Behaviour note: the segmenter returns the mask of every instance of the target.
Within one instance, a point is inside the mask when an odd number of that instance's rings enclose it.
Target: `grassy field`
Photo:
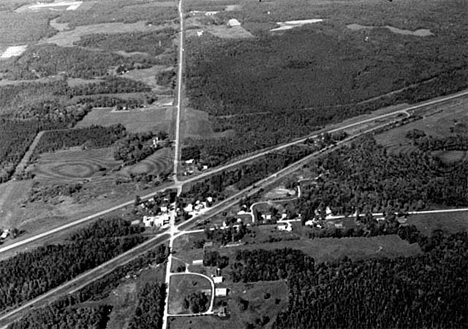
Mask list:
[[[154,175],[170,172],[173,170],[173,151],[169,148],[164,148],[157,151],[152,155],[143,160],[136,164],[128,167],[124,167],[118,174],[119,176],[123,174],[123,175],[128,176],[132,174],[134,175],[146,173],[149,174],[156,174]]]
[[[41,43],[53,43],[59,46],[72,46],[79,41],[82,36],[99,33],[105,34],[142,32],[149,32],[162,30],[169,26],[174,26],[173,24],[163,25],[147,25],[143,20],[132,23],[113,22],[78,26],[72,29],[60,31],[56,34],[41,41]]]
[[[41,155],[39,160],[27,169],[35,175],[35,179],[40,181],[61,180],[69,181],[70,180],[82,180],[86,178],[101,177],[106,172],[122,164],[122,161],[117,161],[113,159],[113,148],[103,148],[105,149],[73,150],[58,151],[53,153],[46,153]]]
[[[186,314],[191,312],[188,310],[184,310],[182,305],[183,299],[192,293],[197,292],[206,289],[211,289],[210,282],[205,278],[201,277],[197,275],[189,274],[182,275],[171,276],[169,292],[169,313],[174,314]]]
[[[421,233],[425,235],[430,236],[434,230],[441,230],[449,234],[453,234],[459,232],[468,232],[468,211],[466,212],[452,212],[432,214],[426,214],[410,215],[408,218],[408,223],[416,226]]]
[[[410,256],[420,253],[420,247],[416,244],[410,244],[395,235],[386,235],[388,236],[344,238],[338,239],[332,238],[310,239],[305,239],[290,241],[282,241],[273,243],[249,244],[242,246],[227,248],[222,249],[221,254],[226,254],[233,255],[237,249],[264,249],[268,250],[282,248],[290,248],[302,250],[303,252],[312,257],[318,262],[331,261],[339,259],[346,256],[354,260],[372,258]]]
[[[120,123],[124,125],[128,132],[133,132],[131,133],[150,131],[156,132],[161,131],[165,131],[171,134],[171,128],[174,111],[172,107],[162,108],[150,106],[142,109],[137,109],[130,111],[121,111],[117,112],[110,108],[98,108],[94,109],[83,118],[76,126],[78,128],[87,127],[93,125],[109,126]]]
[[[234,131],[228,130],[221,132],[214,132],[212,122],[210,122],[208,113],[190,108],[183,107],[183,115],[181,125],[181,130],[184,134],[183,136],[186,138],[200,139],[209,138],[217,139],[218,138],[228,137],[233,135]]]
[[[174,329],[196,329],[200,328],[211,329],[232,329],[245,328],[246,323],[254,323],[256,319],[260,319],[262,316],[266,316],[271,320],[263,328],[270,328],[278,313],[286,308],[288,304],[288,287],[284,281],[278,281],[274,282],[257,282],[253,284],[243,284],[239,283],[230,285],[230,293],[227,301],[227,317],[219,317],[215,316],[207,317],[185,318],[181,317],[177,318],[171,318],[169,321],[169,328]],[[239,298],[248,301],[248,306],[246,310],[240,310]],[[265,299],[265,293],[271,294],[269,298]]]
[[[382,133],[375,136],[376,141],[380,144],[386,147],[391,154],[407,154],[416,151],[417,147],[412,145],[411,140],[405,137],[406,133],[411,130],[416,129],[422,130],[428,135],[435,137],[447,137],[452,135],[450,129],[455,127],[455,123],[463,123],[468,124],[468,113],[465,111],[468,104],[468,98],[463,98],[452,101],[446,104],[432,107],[427,114],[421,113],[423,119],[411,123]],[[462,152],[452,151],[453,152],[436,153],[440,158],[449,162],[459,159],[461,160],[466,158],[466,152]]]

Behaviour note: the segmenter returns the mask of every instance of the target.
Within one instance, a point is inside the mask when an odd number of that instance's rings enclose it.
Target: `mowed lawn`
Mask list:
[[[442,230],[449,234],[453,234],[459,232],[468,232],[468,211],[463,212],[450,212],[430,214],[424,214],[410,215],[408,218],[408,224],[416,226],[421,233],[427,236],[430,236],[434,230]]]
[[[270,319],[268,324],[264,328],[268,328],[274,321],[279,312],[287,308],[288,302],[288,289],[287,284],[283,281],[274,281],[270,282],[257,282],[249,284],[239,283],[229,285],[229,296],[226,298],[215,298],[215,305],[221,301],[227,302],[227,317],[212,316],[206,317],[188,317],[169,318],[169,329],[196,329],[200,328],[207,329],[234,329],[245,328],[247,323],[255,323],[255,320],[265,316]],[[246,309],[242,311],[240,301],[241,299],[248,302]],[[267,299],[266,293],[270,295]]]
[[[117,124],[121,124],[125,126],[128,132],[134,133],[150,131],[156,132],[163,131],[171,133],[171,127],[174,109],[170,107],[168,108],[162,108],[148,107],[141,109],[137,109],[129,111],[115,111],[111,108],[95,108],[84,117],[75,127],[78,128],[88,127],[92,125],[96,125],[109,126]]]
[[[211,285],[208,279],[198,275],[190,274],[184,274],[182,275],[176,275],[172,276],[170,280],[169,297],[169,313],[174,314],[186,314],[190,313],[190,310],[184,310],[182,305],[185,298],[191,294],[195,292],[199,292],[203,290],[210,289],[211,291]],[[208,294],[209,300],[211,297]],[[209,306],[207,304],[207,309]]]

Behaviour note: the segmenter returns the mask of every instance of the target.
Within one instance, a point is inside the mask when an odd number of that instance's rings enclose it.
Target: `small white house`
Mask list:
[[[161,212],[166,213],[168,212],[168,207],[166,206],[161,206],[160,208]]]
[[[289,222],[287,223],[281,224],[277,227],[279,231],[286,231],[291,232],[292,230],[292,226]]]
[[[213,202],[213,198],[211,197],[207,197],[206,200],[208,203],[212,203]]]
[[[203,265],[203,259],[198,259],[200,260],[194,260],[192,261],[192,265]]]
[[[194,209],[192,204],[188,204],[187,206],[183,208],[185,212],[192,212],[193,210]]]
[[[215,291],[215,296],[218,297],[224,297],[228,295],[228,289],[226,288],[216,288]]]
[[[206,13],[205,11],[205,16],[213,16],[217,14],[219,12],[217,11],[207,11]]]
[[[2,233],[0,237],[0,239],[6,239],[8,236],[10,232],[8,229],[5,229]]]
[[[216,284],[222,283],[223,281],[223,277],[221,276],[214,276],[213,278],[213,282]]]
[[[194,163],[194,159],[188,159],[190,160],[186,160],[185,163],[186,164],[193,164]]]

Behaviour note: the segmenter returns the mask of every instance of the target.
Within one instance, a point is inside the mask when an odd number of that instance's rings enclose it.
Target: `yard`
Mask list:
[[[190,314],[191,310],[184,307],[184,299],[188,298],[192,294],[201,292],[207,290],[211,291],[211,285],[208,279],[194,274],[184,274],[180,275],[175,275],[171,276],[169,292],[169,314]],[[209,302],[211,295],[206,294],[208,298],[208,303],[204,305],[207,310],[209,306]]]
[[[428,214],[422,214],[412,215],[408,216],[408,224],[416,226],[421,233],[427,236],[430,236],[434,230],[441,230],[449,234],[453,234],[459,232],[468,232],[468,210],[463,212],[451,212]]]

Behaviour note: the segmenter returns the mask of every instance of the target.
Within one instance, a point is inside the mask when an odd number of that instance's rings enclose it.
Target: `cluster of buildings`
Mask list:
[[[193,203],[188,203],[182,210],[192,216],[197,215],[211,207],[214,201],[212,197],[208,197],[203,201],[197,200]]]
[[[184,169],[183,176],[188,176],[192,175],[195,171],[196,169],[202,171],[204,171],[208,169],[209,168],[208,165],[203,165],[199,164],[194,160],[196,159],[188,159],[183,162]]]

